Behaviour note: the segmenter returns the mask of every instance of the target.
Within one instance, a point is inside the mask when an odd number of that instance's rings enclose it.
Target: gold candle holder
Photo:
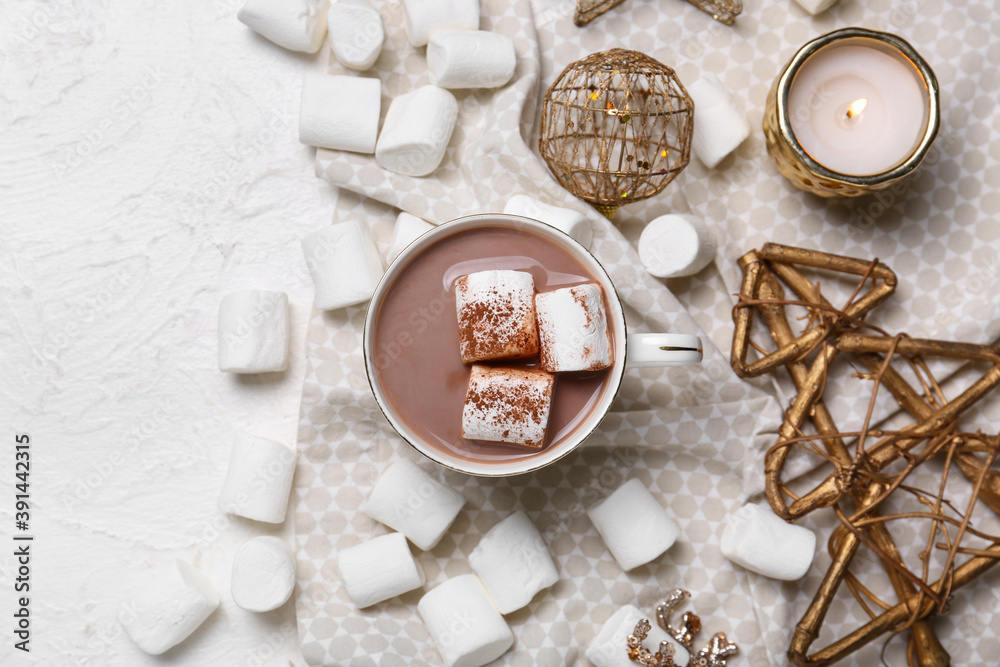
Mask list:
[[[799,189],[824,197],[851,197],[864,195],[888,187],[912,173],[924,159],[938,132],[940,124],[939,91],[937,80],[931,68],[909,43],[896,35],[853,27],[830,32],[808,43],[799,50],[775,80],[767,99],[763,125],[768,152],[783,175]],[[888,169],[875,174],[853,175],[831,170],[816,160],[805,150],[796,137],[792,124],[789,106],[789,94],[796,76],[807,61],[822,50],[832,47],[852,44],[872,46],[901,57],[912,64],[926,88],[925,125],[911,152],[904,159]]]

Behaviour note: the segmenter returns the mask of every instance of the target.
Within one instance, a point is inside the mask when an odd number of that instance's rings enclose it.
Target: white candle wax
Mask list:
[[[794,77],[789,90],[788,111],[792,129],[799,144],[817,162],[834,172],[858,176],[882,173],[902,162],[912,153],[924,133],[927,121],[928,91],[916,67],[902,55],[861,40],[853,40],[847,44],[830,46],[819,51],[804,63]]]

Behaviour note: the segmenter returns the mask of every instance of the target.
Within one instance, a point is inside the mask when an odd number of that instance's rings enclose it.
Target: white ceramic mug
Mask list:
[[[374,292],[366,317],[364,336],[364,354],[368,379],[379,407],[397,433],[419,452],[447,468],[478,476],[509,476],[533,471],[550,464],[571,452],[595,430],[607,413],[619,389],[626,367],[677,365],[699,363],[702,359],[701,340],[695,335],[658,333],[627,333],[625,319],[620,299],[610,277],[603,267],[589,251],[566,234],[547,224],[524,217],[501,214],[481,214],[461,218],[441,225],[421,236],[404,249],[391,264]],[[609,324],[614,335],[614,362],[605,388],[590,416],[569,436],[531,456],[510,461],[486,462],[464,460],[454,457],[424,441],[398,415],[382,389],[377,369],[373,325],[383,301],[391,297],[391,287],[399,274],[410,262],[417,261],[424,249],[453,234],[484,227],[493,228],[502,227],[531,231],[557,244],[573,255],[599,283],[607,296]]]

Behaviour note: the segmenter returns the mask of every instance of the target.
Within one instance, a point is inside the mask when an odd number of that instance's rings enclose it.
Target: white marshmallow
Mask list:
[[[395,98],[389,108],[375,150],[376,159],[379,165],[388,171],[410,176],[425,176],[437,169],[444,157],[458,117],[458,103],[453,94],[441,87],[427,85]]]
[[[647,272],[656,277],[669,278],[688,276],[698,273],[714,260],[717,250],[717,239],[705,223],[699,218],[689,215],[667,214],[650,221],[644,229],[639,239],[638,248],[639,257]]]
[[[411,45],[419,47],[428,44],[430,37],[438,31],[451,30],[479,30],[480,14],[479,0],[402,0],[406,33]]]
[[[746,115],[733,99],[730,92],[713,73],[705,73],[702,77],[686,88],[695,104],[694,128],[692,148],[696,156],[709,168],[713,168],[734,150],[750,135],[751,127]]]
[[[487,366],[476,364],[472,368],[462,416],[462,438],[513,444],[539,449],[543,446],[550,410],[555,377],[545,371]]]
[[[591,223],[583,214],[571,209],[546,204],[523,194],[511,196],[504,207],[503,214],[518,215],[538,220],[556,228],[570,236],[586,248],[590,247],[593,237],[593,233]]]
[[[540,342],[540,367],[550,372],[592,371],[606,368],[612,364],[611,345],[601,287],[594,282],[537,294],[535,300]]]
[[[348,595],[358,608],[365,608],[420,587],[426,582],[423,570],[413,557],[404,535],[394,532],[341,551],[338,555],[338,566]]]
[[[455,490],[445,486],[411,460],[402,459],[392,465],[380,476],[363,508],[370,517],[403,534],[421,550],[430,550],[438,543],[465,503],[465,498]]]
[[[497,88],[507,83],[515,73],[517,58],[513,41],[505,35],[488,31],[470,30],[440,31],[431,36],[427,46],[427,59],[430,83],[450,89],[485,88]]]
[[[322,45],[326,32],[326,14],[329,0],[247,0],[237,15],[238,20],[267,39],[287,49],[315,54]]]
[[[534,281],[531,272],[508,270],[486,270],[459,277],[455,283],[456,311],[459,334],[459,350],[463,363],[500,359],[533,357],[539,352],[539,346],[534,301]]]
[[[770,507],[748,503],[728,517],[721,541],[721,551],[726,558],[749,570],[772,579],[791,581],[801,579],[807,572],[815,555],[816,535],[811,529],[788,523],[773,513]]]
[[[387,262],[391,263],[406,247],[420,236],[434,228],[431,224],[422,219],[402,211],[397,216],[387,256]]]
[[[469,557],[471,567],[481,579],[498,610],[504,615],[525,607],[538,592],[555,584],[560,578],[546,544],[538,530],[523,511],[518,511],[496,525],[484,535]]]
[[[418,604],[418,610],[443,660],[444,667],[481,667],[497,659],[510,648],[514,640],[513,634],[503,617],[493,604],[485,588],[476,575],[465,574],[446,581],[423,596]]]
[[[378,123],[381,106],[381,85],[378,79],[352,76],[317,74],[305,75],[302,88],[299,121],[299,139],[301,143],[326,148],[368,154],[374,153],[378,134]]]
[[[284,521],[297,458],[294,451],[279,443],[238,431],[235,437],[226,478],[217,505],[225,512],[268,523],[280,523]]]
[[[302,248],[316,288],[316,306],[323,310],[331,310],[366,302],[370,299],[384,272],[384,265],[370,229],[364,221],[354,220],[335,224],[302,239]]]
[[[122,615],[121,622],[127,634],[138,647],[149,655],[159,655],[181,642],[194,632],[215,610],[220,605],[220,598],[207,578],[186,562],[179,560],[159,572],[132,598],[128,608],[134,610],[134,614]]]
[[[290,598],[294,589],[296,577],[295,558],[291,550],[285,541],[273,536],[261,536],[247,540],[235,555],[232,569],[231,586],[231,594],[235,603],[244,610],[255,612],[267,612],[278,608]]]
[[[677,665],[687,665],[691,657],[687,650],[658,626],[655,617],[651,618],[649,614],[643,614],[636,606],[628,605],[619,609],[606,621],[597,635],[587,648],[586,657],[593,667],[635,667],[636,663],[629,659],[624,639],[634,632],[637,623],[644,618],[651,622],[651,628],[643,646],[654,653],[659,650],[659,646],[662,641],[669,641],[675,648],[674,660]]]
[[[289,317],[287,296],[284,292],[249,290],[227,294],[220,302],[218,329],[218,363],[220,371],[239,373],[260,373],[286,370],[289,359]]]
[[[678,527],[641,481],[637,479],[631,479],[620,487],[602,502],[588,510],[589,517],[616,560],[625,571],[629,571],[658,557],[673,545],[680,532]]]
[[[797,3],[811,15],[816,15],[825,11],[836,4],[837,0],[796,0]]]
[[[347,68],[362,71],[372,67],[380,55],[385,35],[382,17],[379,11],[363,0],[339,0],[330,4],[327,16],[327,23],[333,52],[340,64]]]

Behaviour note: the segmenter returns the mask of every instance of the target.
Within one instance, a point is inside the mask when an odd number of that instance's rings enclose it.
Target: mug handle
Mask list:
[[[671,366],[698,363],[702,362],[703,354],[702,342],[698,336],[683,334],[657,333],[627,333],[626,367],[642,367]]]

